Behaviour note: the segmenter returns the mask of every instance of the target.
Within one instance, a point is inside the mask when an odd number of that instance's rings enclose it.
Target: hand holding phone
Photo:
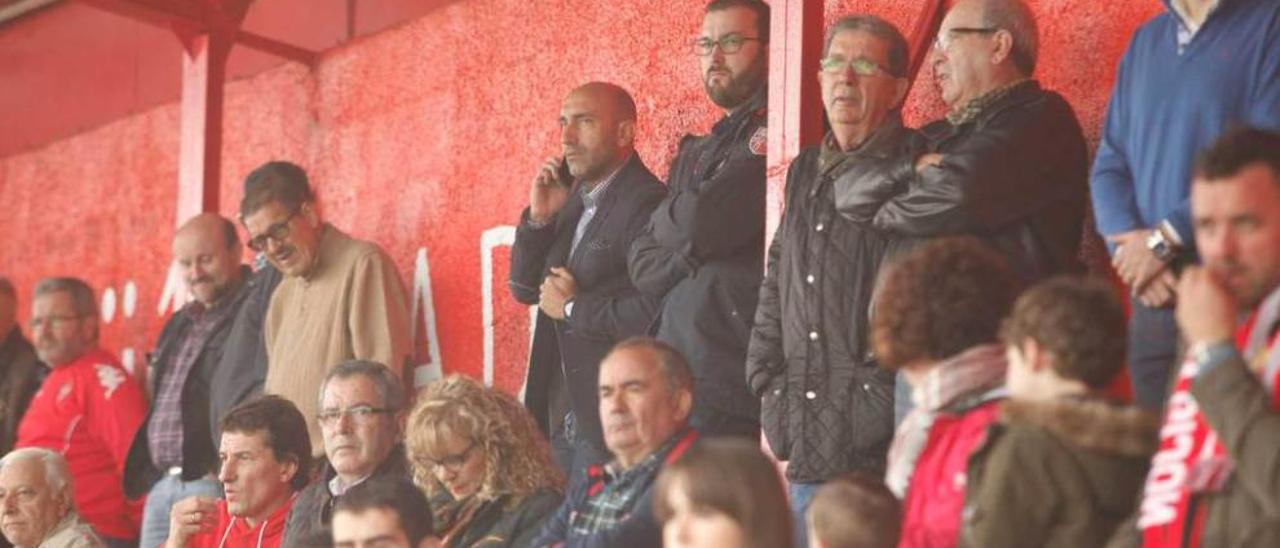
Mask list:
[[[538,224],[546,224],[564,205],[568,199],[571,187],[571,176],[567,179],[561,176],[562,172],[567,173],[567,165],[562,156],[549,159],[542,165],[534,179],[530,192],[530,220]]]

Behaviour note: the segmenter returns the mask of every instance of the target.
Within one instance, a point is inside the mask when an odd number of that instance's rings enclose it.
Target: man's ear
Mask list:
[[[693,394],[691,390],[687,389],[680,389],[676,396],[676,405],[677,417],[680,421],[684,421],[688,419],[691,413],[693,401]]]
[[[991,54],[991,65],[998,65],[1002,63],[1011,56],[1014,43],[1013,35],[1008,30],[1000,29],[994,33],[992,44],[994,49]]]
[[[282,481],[285,483],[291,483],[297,474],[304,473],[300,468],[299,461],[295,458],[288,458],[282,462]]]
[[[313,200],[303,203],[300,207],[300,213],[309,225],[317,229],[320,225],[320,216],[316,205]]]
[[[621,147],[630,147],[634,146],[636,133],[636,120],[625,120],[618,123],[617,131],[617,144]]]
[[[910,89],[911,81],[904,77],[895,79],[895,86],[894,99],[892,103],[892,109],[898,109],[902,107]]]
[[[1035,339],[1028,337],[1019,345],[1021,354],[1028,368],[1033,372],[1040,373],[1050,366],[1048,358],[1048,354]]]

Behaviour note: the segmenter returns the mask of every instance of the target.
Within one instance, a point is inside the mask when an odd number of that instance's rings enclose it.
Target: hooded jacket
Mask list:
[[[1114,405],[1100,399],[1066,398],[1049,402],[1009,400],[1003,404],[1000,421],[989,428],[986,439],[969,459],[961,546],[994,548],[1019,546],[1064,547],[1101,546],[1135,507],[1156,443],[1158,424],[1155,416],[1136,407]]]

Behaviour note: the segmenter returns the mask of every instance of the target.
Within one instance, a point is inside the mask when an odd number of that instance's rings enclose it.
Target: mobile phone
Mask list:
[[[570,169],[566,158],[562,156],[561,161],[557,170],[557,178],[560,183],[567,187],[572,187],[574,182],[574,178],[570,171]]]

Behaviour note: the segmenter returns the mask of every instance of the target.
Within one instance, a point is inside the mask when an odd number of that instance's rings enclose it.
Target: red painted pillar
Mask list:
[[[219,208],[220,159],[222,141],[223,93],[227,57],[233,42],[228,33],[210,32],[201,34],[178,34],[184,47],[179,166],[179,185],[175,220],[179,224],[201,212],[217,212]]]
[[[772,7],[769,83],[768,152],[767,164],[768,188],[766,239],[770,242],[779,222],[783,207],[786,169],[802,148],[819,142],[822,136],[822,107],[817,73],[821,52],[824,27],[822,0],[774,0]]]

